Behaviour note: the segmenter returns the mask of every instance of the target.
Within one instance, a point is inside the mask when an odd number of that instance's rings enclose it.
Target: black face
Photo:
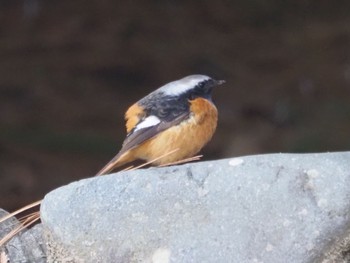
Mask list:
[[[211,101],[211,92],[213,87],[217,85],[217,81],[212,79],[208,79],[197,84],[197,85],[194,89],[189,91],[188,94],[189,99],[192,100],[201,97]]]

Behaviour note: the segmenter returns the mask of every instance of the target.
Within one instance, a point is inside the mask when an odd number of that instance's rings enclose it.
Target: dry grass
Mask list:
[[[20,224],[3,237],[0,241],[0,247],[4,245],[17,234],[24,229],[32,225],[37,221],[40,219],[40,213],[39,211],[35,211],[35,212],[28,214],[24,216],[19,219]],[[0,224],[5,221],[12,217],[17,215],[23,212],[25,212],[32,208],[40,205],[42,200],[39,200],[39,201],[32,203],[9,214],[0,219]]]

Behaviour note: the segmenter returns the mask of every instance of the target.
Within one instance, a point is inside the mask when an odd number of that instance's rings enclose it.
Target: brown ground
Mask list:
[[[104,0],[86,1],[0,0],[0,207],[11,210],[40,198],[50,190],[78,179],[91,176],[117,152],[125,135],[123,114],[128,105],[165,83],[189,74],[200,73],[227,80],[227,84],[215,90],[214,97],[220,113],[219,126],[215,137],[203,152],[206,160],[248,154],[276,152],[308,152],[350,150],[350,2],[317,0],[299,1],[164,1],[120,1]]]

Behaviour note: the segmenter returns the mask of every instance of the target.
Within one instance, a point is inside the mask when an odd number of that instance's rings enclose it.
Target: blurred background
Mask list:
[[[213,96],[220,113],[218,129],[213,139],[202,152],[205,160],[252,154],[283,152],[299,153],[350,150],[350,1],[300,0],[175,1],[53,0],[0,0],[0,207],[11,210],[41,198],[50,190],[73,181],[91,176],[117,153],[125,136],[123,115],[129,105],[163,84],[191,74],[206,74],[219,79],[225,79],[227,84],[214,90]]]

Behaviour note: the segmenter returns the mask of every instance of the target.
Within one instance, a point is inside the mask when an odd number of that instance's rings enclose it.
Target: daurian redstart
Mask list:
[[[218,112],[211,98],[212,88],[226,82],[222,80],[216,80],[204,75],[191,75],[184,78],[169,83],[159,88],[137,102],[130,107],[125,114],[127,135],[120,151],[114,158],[97,173],[97,175],[105,174],[120,166],[138,159],[149,161],[164,156],[164,157],[154,161],[153,165],[158,165],[172,163],[193,156],[200,151],[203,146],[210,140],[216,128],[217,124]],[[165,154],[173,151],[173,154],[165,155]]]

